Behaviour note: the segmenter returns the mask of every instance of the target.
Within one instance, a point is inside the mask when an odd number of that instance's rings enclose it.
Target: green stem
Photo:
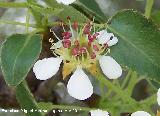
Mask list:
[[[0,2],[0,7],[3,8],[27,8],[28,6],[29,5],[25,2],[19,2],[21,3],[13,2]]]
[[[26,111],[29,112],[25,115],[30,116],[44,116],[39,112],[30,112],[30,110],[37,110],[39,109],[37,103],[34,98],[28,87],[27,83],[25,81],[23,82],[16,87],[16,98],[20,105],[22,109],[28,110]]]
[[[13,21],[0,20],[0,25],[1,23],[4,24],[10,24],[15,25],[26,26],[26,24],[27,23],[24,23]],[[31,27],[35,28],[37,27],[33,24],[27,24],[30,28]]]
[[[122,85],[121,86],[122,89],[124,89],[127,84],[128,80],[129,81],[132,71],[133,70],[129,70],[128,73],[123,81]]]
[[[28,9],[26,16],[26,30],[27,34],[29,31],[29,27],[30,15],[30,9]]]
[[[146,3],[145,11],[145,15],[148,19],[150,16],[151,12],[154,1],[155,0],[147,0]]]

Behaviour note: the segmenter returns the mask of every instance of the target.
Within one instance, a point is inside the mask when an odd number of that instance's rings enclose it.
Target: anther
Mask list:
[[[96,57],[96,55],[93,51],[90,56],[92,58],[90,59],[95,59]]]

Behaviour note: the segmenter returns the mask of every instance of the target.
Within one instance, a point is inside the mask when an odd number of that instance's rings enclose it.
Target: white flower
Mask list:
[[[67,5],[71,4],[77,0],[55,0],[59,3],[63,3],[61,4]]]
[[[90,111],[91,115],[92,116],[109,116],[109,113],[107,111],[103,111],[98,109],[99,110],[92,110]]]
[[[159,106],[160,104],[160,89],[159,87],[157,94],[157,100]]]
[[[139,111],[132,113],[131,116],[152,116],[150,114],[144,111]]]
[[[66,65],[62,66],[69,69],[69,73],[73,72],[73,74],[70,78],[67,85],[67,88],[69,95],[79,100],[84,100],[90,97],[93,93],[93,87],[88,77],[83,70],[84,69],[88,69],[89,71],[93,71],[89,69],[96,64],[98,59],[102,72],[110,79],[115,79],[119,78],[122,74],[122,69],[121,67],[112,57],[104,55],[104,52],[108,53],[109,49],[108,47],[114,45],[118,42],[118,39],[111,33],[107,33],[105,29],[97,33],[91,34],[91,27],[92,25],[88,23],[84,26],[80,32],[80,34],[78,34],[78,27],[77,23],[74,23],[73,28],[72,27],[70,22],[69,20],[70,27],[70,31],[66,31],[62,33],[63,39],[58,38],[54,32],[53,29],[50,30],[54,35],[58,41],[59,42],[54,42],[51,37],[48,41],[52,43],[52,45],[50,49],[52,49],[53,53],[56,57],[47,58],[40,60],[38,60],[35,64],[33,68],[33,72],[34,72],[37,79],[41,80],[45,80],[50,78],[55,75],[58,71],[60,67],[61,62],[62,62]],[[77,32],[77,36],[75,36],[73,31]],[[66,70],[63,69],[64,73]],[[100,39],[95,39],[98,38]],[[68,76],[68,71],[67,74]]]

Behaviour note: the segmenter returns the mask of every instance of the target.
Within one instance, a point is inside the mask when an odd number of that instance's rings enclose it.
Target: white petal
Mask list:
[[[107,42],[108,46],[112,46],[116,44],[117,42],[118,44],[118,41],[117,37],[113,37],[112,40],[110,40]]]
[[[108,56],[100,56],[99,61],[99,63],[103,73],[110,79],[115,79],[119,78],[122,74],[122,68],[121,67],[112,57]]]
[[[132,113],[131,116],[152,116],[150,114],[144,111],[139,111]]]
[[[160,89],[159,87],[157,94],[157,100],[159,106],[160,104]]]
[[[90,97],[93,93],[93,87],[88,77],[80,67],[76,67],[78,68],[76,70],[70,78],[67,85],[68,92],[70,95],[71,96],[79,100],[84,100]]]
[[[107,42],[108,46],[112,46],[116,44],[118,41],[117,37],[115,37],[113,33],[109,33],[105,30],[103,30],[99,32],[98,31],[99,35],[97,37],[99,45],[100,44],[106,44]]]
[[[59,3],[63,3],[61,4],[67,5],[71,4],[77,0],[55,0]]]
[[[62,61],[62,59],[60,58],[56,58],[52,57],[50,58],[45,58],[41,60],[39,60],[34,64],[33,71],[34,72],[37,79],[41,80],[45,80],[50,78],[58,72],[60,65]]]
[[[103,111],[98,109],[99,110],[92,110],[90,111],[91,115],[92,116],[109,116],[109,113],[107,111]]]

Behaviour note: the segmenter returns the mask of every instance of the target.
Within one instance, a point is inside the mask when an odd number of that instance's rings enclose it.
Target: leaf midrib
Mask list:
[[[13,74],[12,77],[13,75],[12,82],[13,83],[15,79],[14,73],[15,75],[15,70],[14,72],[17,61],[17,59],[21,53],[22,53],[24,49],[27,45],[31,39],[31,35],[29,35],[26,39],[25,43],[21,46],[23,46],[17,54],[17,56],[16,56],[13,64],[12,73]]]

